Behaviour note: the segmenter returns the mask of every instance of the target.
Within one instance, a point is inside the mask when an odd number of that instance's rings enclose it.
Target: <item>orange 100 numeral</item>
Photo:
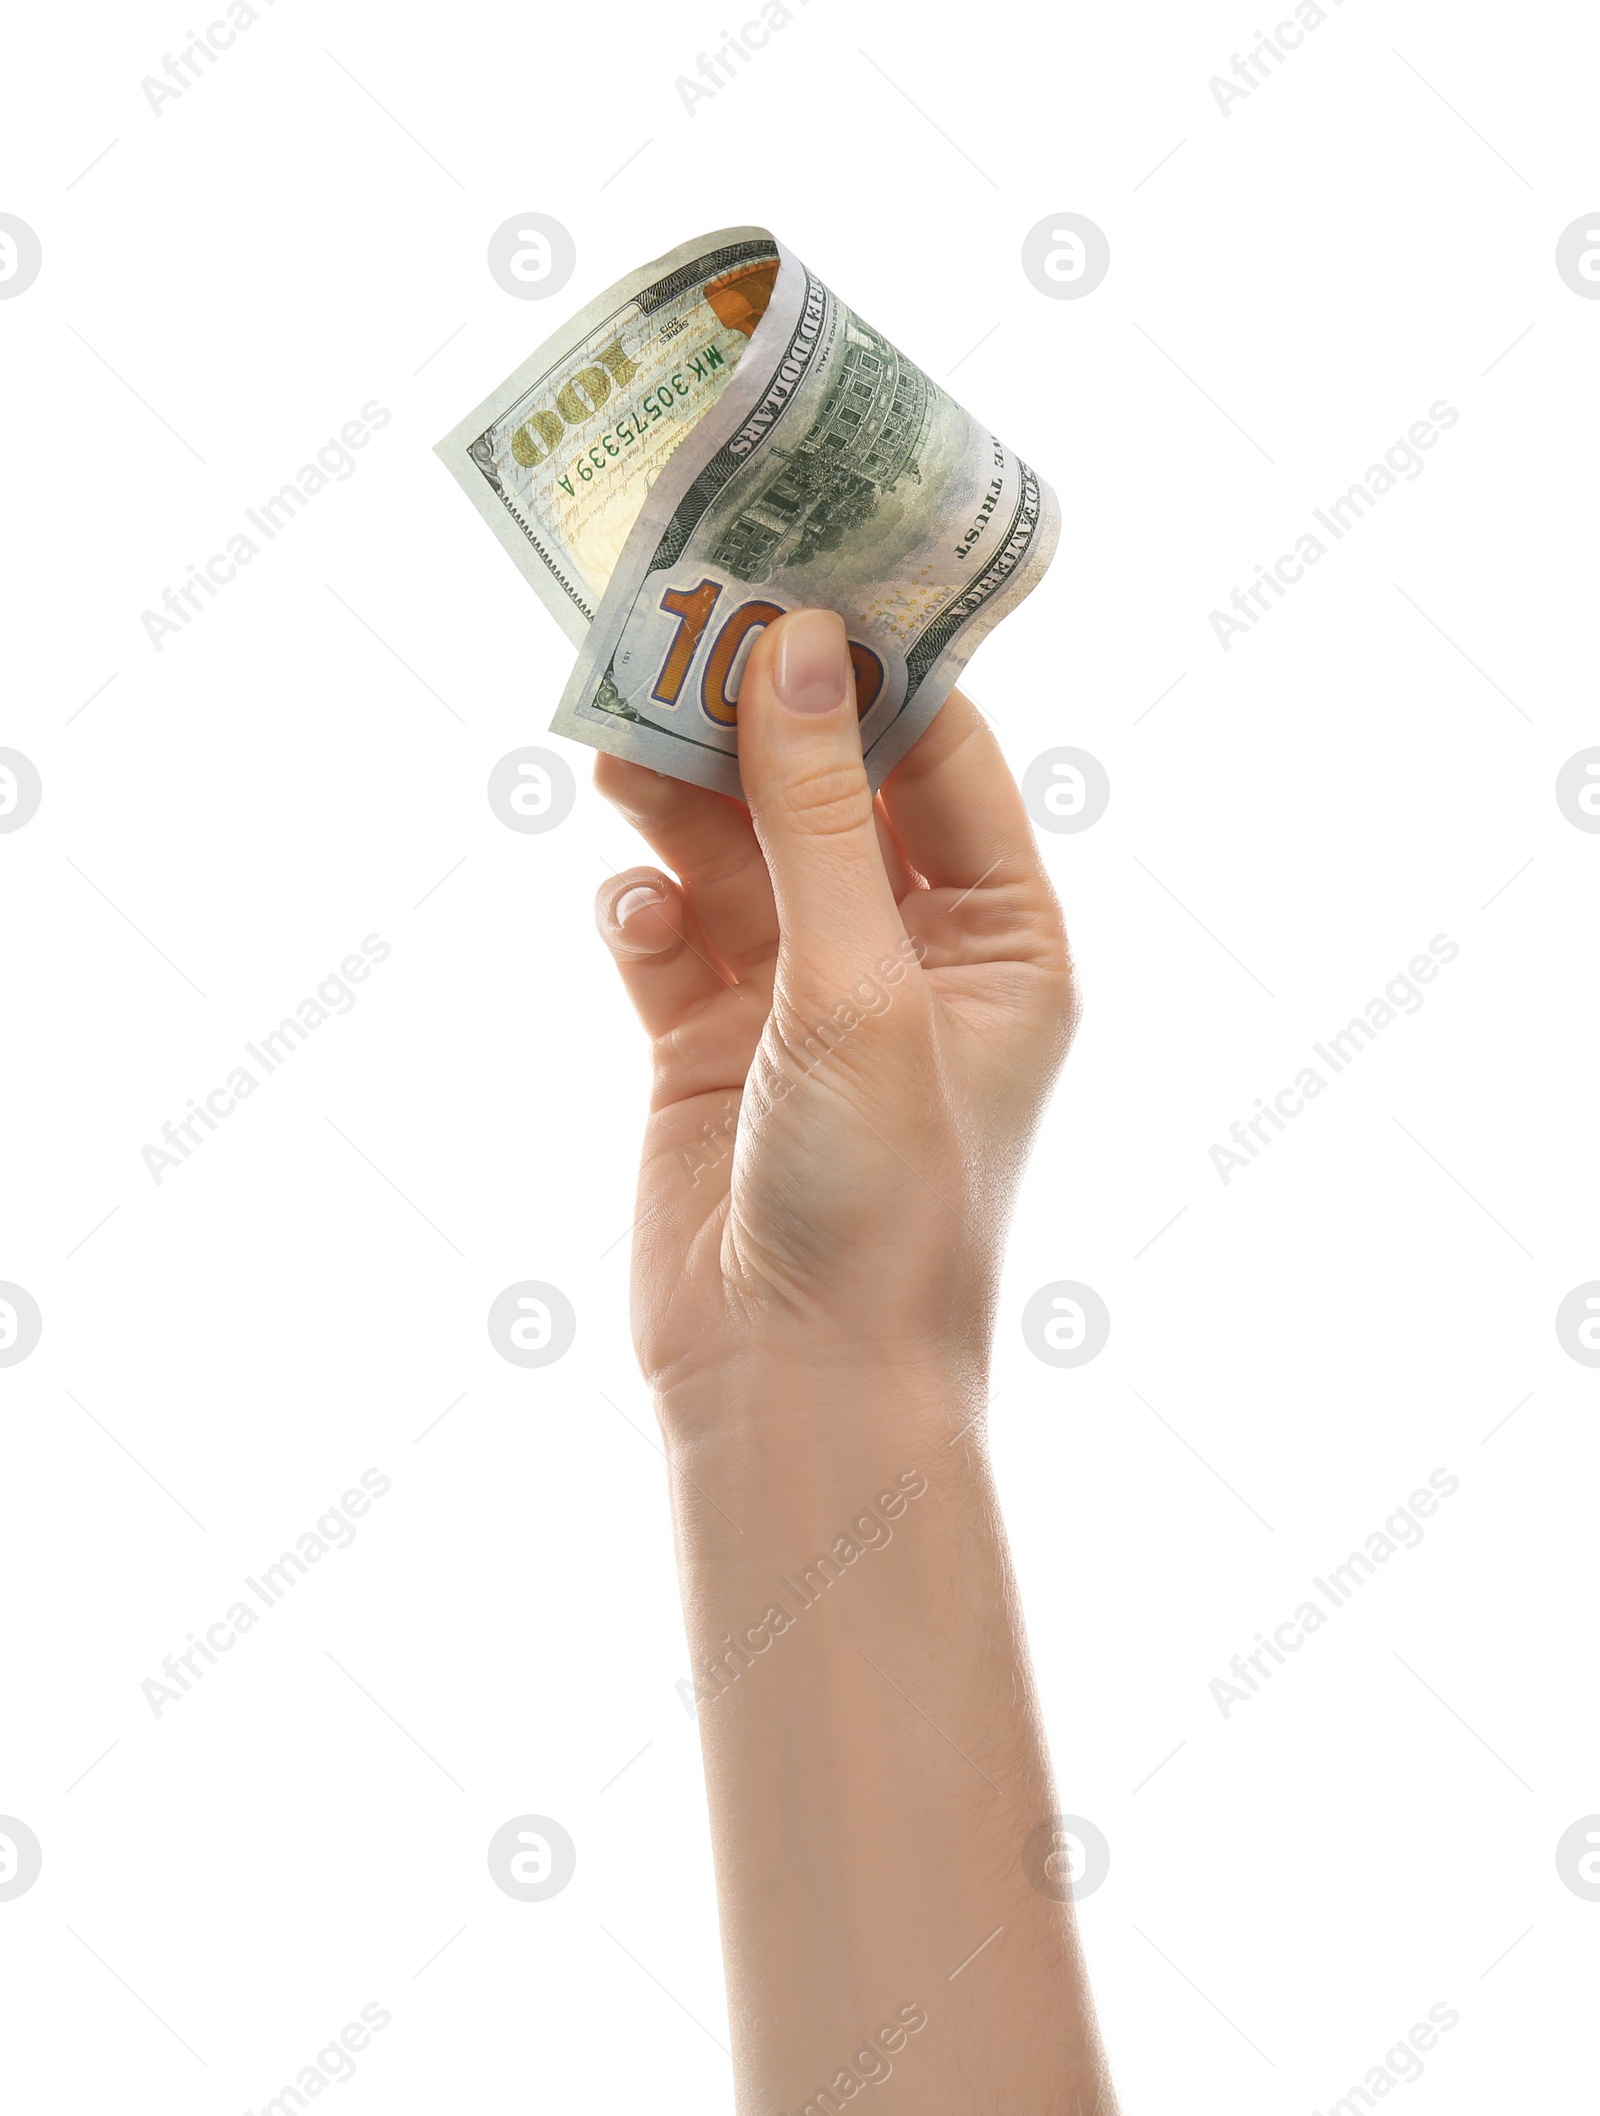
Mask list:
[[[653,699],[675,707],[723,590],[721,584],[707,578],[692,589],[669,589],[662,595],[659,607],[678,620],[677,629],[652,689]],[[717,725],[730,728],[737,723],[737,703],[726,690],[735,659],[751,632],[784,614],[783,605],[755,598],[738,606],[722,621],[711,644],[700,686],[702,710]],[[875,702],[883,685],[884,667],[878,655],[860,642],[850,641],[849,651],[856,682],[858,717],[864,717]]]

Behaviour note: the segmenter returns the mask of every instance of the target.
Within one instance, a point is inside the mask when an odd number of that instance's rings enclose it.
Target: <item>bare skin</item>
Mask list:
[[[670,869],[633,868],[602,886],[596,916],[653,1045],[654,1087],[641,1168],[633,1295],[635,1342],[664,1430],[711,1808],[740,2116],[836,2116],[868,2082],[875,2116],[1116,2116],[1068,1900],[1046,1855],[1056,1801],[982,1432],[996,1287],[1014,1186],[1075,1019],[1065,932],[1020,797],[987,725],[958,692],[873,800],[866,782],[843,626],[828,612],[795,612],[758,635],[738,696],[743,804],[603,755],[596,781]]]

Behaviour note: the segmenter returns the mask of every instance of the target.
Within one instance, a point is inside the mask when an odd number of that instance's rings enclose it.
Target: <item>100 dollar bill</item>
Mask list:
[[[737,687],[751,641],[782,612],[807,605],[835,608],[849,633],[868,772],[875,787],[931,720],[979,639],[1033,588],[1052,556],[1060,519],[1053,494],[1036,473],[847,306],[765,229],[735,227],[680,246],[597,297],[441,443],[437,451],[580,651],[551,728],[683,779],[737,794]]]

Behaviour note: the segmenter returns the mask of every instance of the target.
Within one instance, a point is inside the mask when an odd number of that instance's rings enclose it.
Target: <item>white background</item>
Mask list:
[[[589,921],[593,886],[643,851],[589,792],[548,836],[512,834],[484,798],[494,762],[542,735],[572,653],[430,450],[564,316],[624,271],[704,228],[766,223],[1055,483],[1065,532],[1048,581],[979,653],[969,678],[1018,771],[1053,744],[1089,749],[1113,786],[1103,822],[1045,840],[1080,960],[1087,1014],[1023,1194],[1000,1321],[993,1436],[1064,1804],[1106,1832],[1113,1863],[1080,1912],[1112,2063],[1128,2110],[1321,2111],[1442,2000],[1461,2014],[1401,2099],[1443,2112],[1578,2107],[1600,1911],[1561,1884],[1556,1839],[1599,1805],[1592,1675],[1597,1380],[1556,1342],[1557,1302],[1600,1271],[1594,1214],[1595,869],[1600,847],[1555,806],[1558,767],[1600,737],[1593,665],[1597,305],[1557,277],[1556,237],[1599,203],[1591,142],[1600,33],[1584,10],[1347,2],[1226,116],[1207,86],[1270,20],[1228,5],[954,11],[815,0],[691,117],[673,86],[730,21],[715,8],[459,6],[433,16],[282,0],[158,117],[140,89],[197,18],[148,4],[31,11],[7,32],[0,204],[39,232],[43,273],[0,313],[6,677],[1,738],[40,770],[40,812],[1,844],[7,1119],[0,1273],[39,1301],[43,1340],[0,1378],[5,1618],[0,1807],[39,1835],[42,1878],[0,1909],[1,2072],[27,2110],[256,2111],[372,2000],[393,2014],[335,2098],[375,2110],[728,2107],[726,2033],[703,1801],[658,1453],[627,1337],[625,1233],[646,1080],[642,1045]],[[139,1687],[371,1466],[393,1481],[360,1530],[158,1721]],[[358,996],[158,1187],[140,1153],[370,933],[393,948]],[[1460,1491],[1290,1663],[1224,1719],[1207,1686],[1441,1466]],[[1439,933],[1460,947],[1425,997],[1227,1185],[1209,1152]],[[140,619],[372,398],[393,417],[337,481],[158,653]],[[1425,462],[1227,653],[1208,620],[1441,398],[1461,413]],[[493,1295],[527,1277],[558,1283],[579,1316],[574,1349],[537,1373],[500,1360],[483,1325]],[[578,271],[552,303],[512,300],[484,267],[489,233],[529,210],[573,231]],[[515,1903],[489,1880],[490,1833],[530,1811],[572,1832],[577,1878],[549,1903]],[[1098,1288],[1113,1328],[1092,1365],[1059,1372],[1022,1344],[1023,1302],[1058,1278]],[[1107,231],[1112,271],[1085,300],[1047,300],[1021,274],[1023,235],[1066,210]]]

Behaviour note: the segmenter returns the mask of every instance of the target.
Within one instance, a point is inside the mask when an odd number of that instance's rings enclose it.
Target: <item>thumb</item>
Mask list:
[[[862,955],[892,951],[904,932],[882,857],[861,745],[853,669],[843,621],[831,610],[805,609],[786,614],[765,628],[752,647],[738,693],[738,763],[752,819],[770,871],[785,955],[819,972],[859,973]]]

